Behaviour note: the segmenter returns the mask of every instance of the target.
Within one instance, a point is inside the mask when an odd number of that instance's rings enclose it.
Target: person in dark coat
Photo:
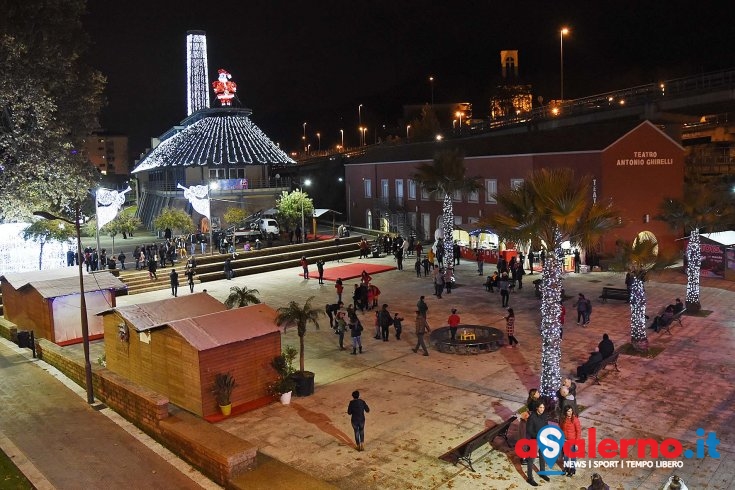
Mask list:
[[[531,411],[526,422],[526,433],[525,435],[527,439],[536,439],[539,431],[548,423],[545,414],[544,416],[545,407],[544,403],[539,403],[536,407],[535,411]],[[538,486],[533,477],[533,468],[536,457],[530,457],[526,459],[527,481],[531,486]],[[539,458],[539,465],[540,471],[546,471],[546,466],[545,459],[542,457]],[[539,475],[544,481],[550,481],[547,475]]]
[[[598,344],[598,349],[603,359],[610,357],[614,352],[615,348],[613,342],[609,338],[608,334],[606,332],[603,336],[603,340]]]
[[[316,263],[317,268],[318,272],[318,284],[324,284],[323,278],[324,272],[324,267],[325,263],[322,259],[318,259]]]
[[[577,367],[577,382],[582,383],[586,382],[587,378],[594,372],[598,365],[602,362],[603,358],[601,354],[597,348],[595,351],[591,353],[587,361],[583,364]]]
[[[369,407],[365,401],[361,399],[359,391],[355,390],[352,394],[353,399],[348,404],[347,414],[351,416],[351,422],[355,435],[356,448],[359,452],[364,450],[364,439],[365,413],[370,411]]]
[[[224,266],[224,272],[227,279],[227,280],[231,280],[234,276],[234,271],[232,267],[231,260],[229,257],[225,259]]]
[[[169,275],[172,294],[175,297],[177,297],[177,292],[179,284],[178,274],[175,269],[171,269],[171,271]]]

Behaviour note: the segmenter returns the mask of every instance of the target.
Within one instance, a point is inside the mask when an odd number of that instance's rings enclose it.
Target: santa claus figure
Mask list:
[[[231,81],[232,75],[224,69],[218,69],[218,80],[213,82],[212,83],[213,89],[218,99],[223,107],[231,106],[232,99],[234,98],[237,87],[235,82]]]

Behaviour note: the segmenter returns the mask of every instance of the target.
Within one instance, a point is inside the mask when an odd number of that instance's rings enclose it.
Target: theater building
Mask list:
[[[345,166],[349,218],[353,226],[407,235],[412,233],[424,240],[431,240],[437,228],[441,226],[441,196],[430,196],[411,179],[418,165],[431,162],[438,151],[459,147],[465,154],[466,176],[477,176],[483,187],[479,192],[454,196],[454,221],[458,228],[469,229],[484,218],[499,211],[493,196],[498,190],[520,184],[532,171],[543,168],[571,168],[580,175],[591,175],[590,201],[602,203],[612,202],[620,212],[621,227],[606,235],[602,247],[602,252],[612,252],[617,238],[632,240],[638,236],[653,236],[664,246],[675,246],[675,236],[666,223],[653,220],[664,197],[681,198],[683,191],[684,169],[684,148],[660,128],[648,121],[628,121],[568,127],[539,132],[526,127],[517,133],[497,135],[489,134],[468,138],[389,147],[376,146]]]

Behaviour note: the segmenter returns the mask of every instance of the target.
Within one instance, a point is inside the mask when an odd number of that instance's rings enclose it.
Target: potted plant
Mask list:
[[[224,416],[229,416],[231,412],[231,395],[233,390],[236,385],[234,378],[231,373],[218,373],[216,375],[213,393],[215,396],[221,411]]]
[[[280,397],[281,404],[287,405],[290,403],[291,395],[295,387],[295,383],[291,376],[294,372],[293,362],[297,354],[296,348],[287,345],[283,353],[277,356],[272,360],[271,364],[278,374],[278,378],[269,386],[269,390],[272,395]]]
[[[290,326],[296,326],[299,339],[299,370],[293,373],[291,377],[296,383],[294,391],[297,396],[308,396],[313,394],[314,390],[314,373],[304,369],[304,338],[306,333],[307,325],[311,324],[317,329],[319,329],[318,318],[323,313],[323,309],[313,307],[311,303],[314,298],[312,295],[302,306],[292,300],[288,306],[277,309],[276,325],[284,327],[284,331]]]

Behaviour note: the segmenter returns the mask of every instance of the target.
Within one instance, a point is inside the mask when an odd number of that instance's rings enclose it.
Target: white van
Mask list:
[[[277,237],[280,232],[278,224],[276,220],[269,218],[264,218],[259,221],[259,228],[261,233],[264,238],[271,237]]]

